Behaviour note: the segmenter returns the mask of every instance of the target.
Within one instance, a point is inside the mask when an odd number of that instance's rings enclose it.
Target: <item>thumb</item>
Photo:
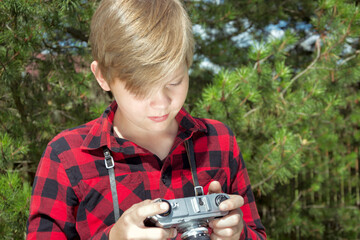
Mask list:
[[[222,192],[221,185],[218,181],[212,181],[209,186],[208,193],[209,194],[216,193],[220,193]]]

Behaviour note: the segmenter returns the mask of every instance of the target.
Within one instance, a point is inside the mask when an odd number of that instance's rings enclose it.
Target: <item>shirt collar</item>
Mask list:
[[[116,101],[113,101],[107,108],[104,112],[101,117],[95,120],[93,125],[90,129],[83,142],[82,147],[84,149],[91,150],[98,149],[102,147],[107,146],[111,151],[118,152],[122,152],[126,154],[134,154],[137,145],[127,140],[115,137],[113,126],[114,117],[117,107]],[[179,112],[175,118],[179,124],[179,128],[177,137],[176,141],[182,141],[191,137],[193,133],[199,131],[206,132],[206,127],[203,122],[197,119],[192,117],[183,107]]]

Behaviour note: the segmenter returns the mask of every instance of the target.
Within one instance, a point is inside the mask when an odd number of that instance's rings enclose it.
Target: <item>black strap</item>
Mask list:
[[[197,175],[196,169],[195,154],[193,146],[193,142],[191,138],[190,138],[184,142],[184,143],[186,150],[191,171],[194,184],[194,187],[195,195],[198,196],[204,195],[203,187],[201,186],[200,186]]]
[[[114,166],[115,166],[113,158],[111,155],[110,150],[105,146],[103,149],[105,160],[104,158],[106,168],[108,169],[110,184],[112,195],[113,203],[114,213],[115,223],[120,217],[120,213],[119,208],[117,191],[116,186],[116,182],[114,170]]]

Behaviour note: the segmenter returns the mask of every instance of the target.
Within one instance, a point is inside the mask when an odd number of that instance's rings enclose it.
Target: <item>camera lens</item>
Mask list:
[[[221,194],[217,196],[216,196],[215,200],[216,206],[219,206],[221,202],[222,202],[228,199],[229,198],[225,195]]]
[[[194,228],[187,231],[182,234],[181,237],[184,240],[190,240],[194,239],[199,240],[210,240],[210,236],[209,236],[207,228],[203,227],[196,227],[198,228]]]
[[[208,234],[204,233],[200,233],[198,234],[189,236],[186,238],[182,238],[185,240],[189,240],[193,239],[200,240],[210,240],[210,238]]]

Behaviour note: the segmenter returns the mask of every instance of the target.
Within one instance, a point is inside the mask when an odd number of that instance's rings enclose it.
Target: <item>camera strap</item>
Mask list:
[[[112,196],[113,202],[114,214],[115,222],[120,218],[120,214],[118,200],[118,196],[116,186],[116,181],[115,177],[114,166],[115,166],[113,158],[108,147],[104,146],[103,151],[105,158],[104,160],[106,168],[108,169],[110,185]],[[195,195],[198,196],[204,195],[203,187],[199,185],[196,169],[195,155],[193,146],[193,142],[191,138],[183,142],[184,143],[187,154],[188,159],[194,184],[194,187]]]
[[[193,142],[191,138],[187,139],[189,140],[185,140],[184,144],[186,149],[188,159],[194,184],[194,186],[195,196],[199,196],[204,195],[203,187],[201,186],[200,186],[197,175],[195,158],[195,154],[193,144]]]
[[[105,157],[104,162],[105,160],[105,165],[108,170],[110,183],[111,190],[113,202],[114,214],[115,222],[119,219],[120,215],[118,200],[118,196],[116,186],[116,182],[114,170],[114,166],[115,166],[113,158],[111,155],[110,151],[106,146],[104,147],[103,148],[103,152]]]

